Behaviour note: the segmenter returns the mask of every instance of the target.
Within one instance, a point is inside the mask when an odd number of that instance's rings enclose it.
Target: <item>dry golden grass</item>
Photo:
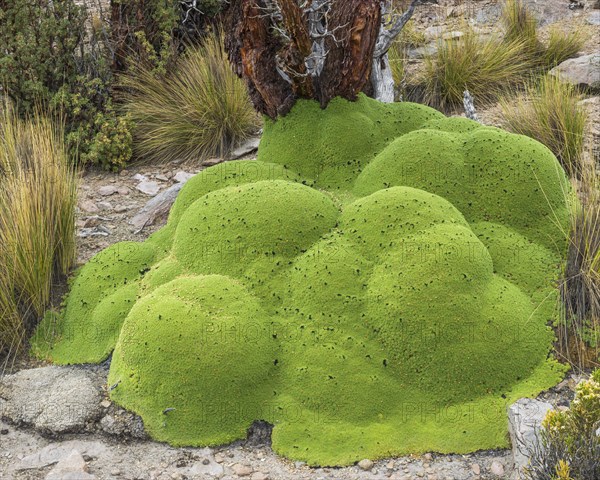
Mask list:
[[[577,175],[583,168],[581,164],[587,118],[586,111],[578,104],[583,97],[574,86],[550,75],[545,75],[529,82],[525,87],[523,93],[514,93],[501,99],[500,103],[507,128],[513,132],[525,135],[535,139],[547,146],[558,158],[567,172],[572,176]]]
[[[0,353],[15,352],[20,349],[25,333],[43,314],[50,301],[52,284],[69,271],[75,256],[74,232],[77,185],[75,170],[69,165],[63,140],[63,132],[55,128],[48,119],[38,115],[28,120],[19,119],[9,104],[5,103],[0,108]]]
[[[147,69],[140,68],[123,78],[121,83],[125,91],[126,110],[130,113],[135,124],[134,135],[134,153],[138,159],[146,161],[167,162],[172,160],[197,161],[213,156],[224,156],[239,142],[248,137],[257,130],[260,120],[251,104],[245,85],[232,71],[223,47],[223,33],[218,31],[207,37],[203,45],[197,48],[189,49],[186,55],[180,62],[175,72],[165,77],[159,76]]]
[[[468,89],[480,105],[488,104],[496,100],[506,89],[519,83],[526,76],[533,66],[532,60],[525,52],[527,51],[525,41],[517,39],[508,43],[494,38],[480,39],[472,30],[466,29],[465,34],[457,40],[439,41],[437,52],[425,60],[425,67],[422,81],[425,87],[425,100],[429,105],[447,111],[462,104],[464,90]]]
[[[578,188],[581,202],[574,205],[571,223],[567,260],[560,286],[563,308],[562,320],[558,330],[559,344],[562,355],[573,364],[581,368],[600,367],[600,174],[590,162],[579,175]]]

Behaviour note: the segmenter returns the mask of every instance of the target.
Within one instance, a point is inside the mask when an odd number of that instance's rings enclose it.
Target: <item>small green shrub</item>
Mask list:
[[[87,28],[87,10],[72,0],[13,0],[0,2],[0,49],[3,53],[0,63],[0,86],[13,101],[21,116],[32,115],[37,105],[42,104],[48,107],[50,112],[64,124],[68,150],[72,158],[82,163],[92,161],[108,169],[116,169],[127,161],[131,146],[122,135],[106,135],[108,131],[105,125],[118,125],[121,132],[127,123],[119,119],[112,104],[110,84],[112,78],[107,59],[107,46],[100,42],[97,31],[99,27]],[[95,144],[108,141],[114,143],[109,147]],[[97,155],[102,150],[103,156]]]
[[[600,437],[596,433],[600,426],[600,370],[596,370],[589,379],[580,383],[576,389],[576,395],[569,409],[563,412],[551,410],[545,418],[540,432],[541,448],[536,449],[532,457],[530,466],[525,476],[530,480],[553,480],[557,479],[588,480],[600,478]]]
[[[0,109],[0,353],[19,351],[26,329],[34,326],[49,303],[53,283],[68,272],[73,262],[75,253],[74,232],[75,225],[74,210],[76,202],[76,178],[74,170],[69,166],[62,132],[54,127],[47,118],[36,116],[28,120],[21,120],[6,102]]]
[[[222,45],[222,32],[207,37],[200,47],[190,49],[181,60],[176,70],[171,74],[163,76],[147,68],[139,68],[124,77],[122,83],[125,90],[125,108],[135,123],[135,144],[137,157],[149,160],[164,161],[175,159],[195,161],[212,156],[223,156],[241,140],[255,132],[259,124],[259,120],[252,106],[244,83],[232,72]]]
[[[517,84],[532,66],[532,62],[525,53],[525,40],[517,40],[510,42],[501,42],[494,38],[482,40],[472,30],[468,30],[459,40],[439,41],[437,52],[425,58],[425,70],[422,78],[425,88],[425,100],[429,105],[446,110],[462,105],[464,89],[468,89],[479,103],[488,103],[494,100],[511,85]]]
[[[586,110],[578,104],[582,97],[574,86],[552,75],[546,75],[531,81],[525,86],[524,93],[517,96],[516,100],[508,96],[501,99],[501,106],[504,119],[509,130],[535,139],[550,148],[560,161],[565,169],[570,175],[575,176],[585,168],[581,165],[584,142],[584,135],[587,119]]]

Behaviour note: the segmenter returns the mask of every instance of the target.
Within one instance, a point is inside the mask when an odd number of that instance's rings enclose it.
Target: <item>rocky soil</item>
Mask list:
[[[120,479],[127,480],[174,479],[247,478],[252,480],[307,479],[404,479],[455,480],[511,478],[514,473],[512,450],[479,452],[468,455],[444,455],[430,454],[375,461],[365,459],[354,466],[343,468],[310,468],[301,462],[291,462],[276,455],[270,448],[268,435],[261,429],[252,430],[247,441],[217,448],[174,448],[151,441],[146,437],[141,420],[111,403],[105,390],[108,365],[72,367],[46,367],[30,359],[21,359],[9,369],[5,367],[0,376],[0,479]],[[222,159],[214,159],[199,165],[185,165],[175,162],[163,165],[135,165],[119,173],[89,171],[81,178],[77,216],[78,263],[83,264],[96,253],[114,243],[125,240],[141,241],[165,223],[165,208],[157,210],[156,218],[138,216],[148,202],[165,199],[192,175]],[[491,32],[497,25],[501,2],[494,0],[440,0],[435,4],[421,7],[416,16],[416,25],[431,40],[440,33],[461,32],[466,18],[483,34]],[[590,28],[591,37],[581,54],[591,56],[600,52],[600,3],[596,0],[525,0],[540,19],[543,35],[551,25],[560,25],[566,29]],[[539,399],[558,409],[566,409],[573,397],[575,385],[582,378],[572,374],[553,389],[540,395]],[[589,150],[600,163],[600,97],[591,96],[583,102],[590,113]],[[498,106],[478,110],[484,124],[502,126],[502,121]],[[252,142],[236,153],[234,157],[252,158],[256,142]],[[411,54],[409,69],[418,70],[423,52],[416,51]],[[539,421],[542,404],[537,402],[533,407],[539,414],[526,417],[534,423]],[[600,71],[593,71],[593,69],[583,73],[600,81]]]

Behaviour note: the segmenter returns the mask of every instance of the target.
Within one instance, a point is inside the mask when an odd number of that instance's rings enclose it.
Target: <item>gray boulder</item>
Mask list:
[[[552,406],[548,403],[533,399],[523,398],[511,405],[508,409],[509,433],[511,438],[513,457],[515,469],[515,478],[520,478],[524,467],[528,466],[531,455],[539,445],[539,433],[542,422],[548,411],[552,410]]]
[[[91,422],[98,418],[101,412],[100,404],[101,396],[92,374],[79,368],[52,366],[21,371],[5,377],[0,381],[0,416],[16,424],[26,424],[44,432],[57,433],[81,431]]]
[[[550,74],[558,77],[574,85],[593,90],[600,90],[600,54],[591,54],[567,60],[551,70]]]

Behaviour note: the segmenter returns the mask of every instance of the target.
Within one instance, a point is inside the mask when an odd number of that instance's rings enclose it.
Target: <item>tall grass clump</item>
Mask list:
[[[531,54],[541,51],[542,46],[538,38],[538,23],[533,14],[521,0],[506,0],[501,16],[501,21],[504,28],[504,41],[510,43],[517,42],[523,45],[526,51]]]
[[[11,106],[6,102],[0,108],[0,355],[18,352],[28,329],[34,326],[50,302],[52,286],[69,271],[75,257],[74,239],[76,194],[77,190],[76,175],[67,157],[63,132],[53,126],[47,118],[37,115],[24,120],[19,118]]]
[[[467,30],[459,40],[439,41],[437,52],[426,58],[423,79],[426,101],[429,105],[447,111],[462,104],[464,90],[468,89],[478,102],[485,104],[494,101],[506,88],[519,82],[532,66],[531,58],[524,54],[526,48],[523,40],[504,42],[494,39],[481,39],[471,30]]]
[[[558,65],[564,61],[577,55],[582,49],[589,36],[587,29],[578,29],[568,32],[566,32],[557,27],[552,27],[549,34],[542,56],[540,57],[543,67],[550,69]]]
[[[194,161],[205,159],[209,157],[226,155],[235,145],[255,132],[259,124],[259,119],[255,112],[244,84],[231,70],[223,44],[223,31],[217,30],[214,34],[208,35],[201,46],[189,49],[171,74],[161,76],[148,69],[139,68],[124,77],[121,82],[125,93],[125,107],[135,123],[134,136],[135,154],[138,158],[151,161],[164,162],[173,160]]]
[[[579,368],[588,368],[592,366],[600,366],[600,176],[591,162],[584,172],[580,173],[578,186],[580,201],[574,205],[571,221],[567,259],[560,287],[563,306],[562,321],[558,331],[559,346],[564,357]]]
[[[554,153],[571,176],[577,176],[582,170],[581,162],[584,143],[584,135],[587,119],[587,115],[584,109],[579,104],[582,97],[574,86],[551,75],[546,75],[530,81],[524,88],[524,92],[514,100],[510,97],[501,98],[502,113],[508,129],[516,133],[526,135],[539,141],[548,147]]]
[[[504,43],[511,43],[517,42],[522,44],[524,50],[523,54],[529,57],[536,69],[544,71],[552,68],[569,58],[575,56],[582,48],[589,36],[587,29],[579,29],[567,32],[555,26],[550,29],[548,38],[544,45],[539,38],[538,23],[534,15],[521,0],[507,0],[502,11],[501,19],[504,30]]]

